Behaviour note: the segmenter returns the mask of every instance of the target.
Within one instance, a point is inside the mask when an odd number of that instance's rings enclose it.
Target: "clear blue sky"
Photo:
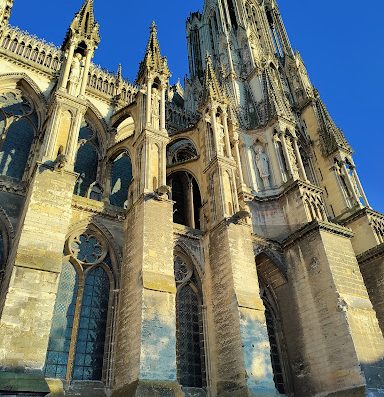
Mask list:
[[[343,130],[356,152],[355,159],[361,179],[373,208],[384,213],[384,163],[384,124],[381,119],[384,115],[384,83],[383,50],[384,24],[382,20],[384,5],[382,0],[372,0],[365,9],[363,3],[357,0],[279,0],[280,9],[294,48],[300,51],[307,66],[313,83],[319,90],[336,122]],[[191,12],[202,8],[203,0],[143,0],[138,2],[130,0],[95,0],[96,19],[100,22],[102,40],[95,57],[95,62],[112,71],[116,71],[118,63],[122,63],[125,77],[133,81],[145,48],[151,21],[156,20],[162,51],[168,58],[173,82],[187,73],[187,58],[185,34],[185,19]],[[11,23],[59,45],[74,14],[81,6],[82,0],[15,0]]]

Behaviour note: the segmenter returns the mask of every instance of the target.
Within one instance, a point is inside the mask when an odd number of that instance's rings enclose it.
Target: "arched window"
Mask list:
[[[71,380],[99,381],[103,379],[103,372],[107,340],[111,340],[107,334],[107,328],[108,313],[110,309],[110,292],[113,287],[113,273],[110,256],[105,242],[89,230],[81,235],[73,237],[67,242],[65,249],[71,258],[63,264],[54,311],[44,372],[46,377]]]
[[[37,114],[32,103],[23,96],[20,90],[15,90],[14,92],[10,92],[0,95],[0,175],[10,177],[18,180],[22,180],[30,153],[32,144],[36,133],[38,121]]]
[[[79,142],[78,144],[79,148],[77,154],[74,171],[79,174],[75,187],[74,193],[79,196],[88,197],[90,196],[90,187],[96,182],[98,169],[99,155],[99,143],[96,131],[85,121],[84,121],[81,127],[79,135]]]
[[[285,361],[286,356],[285,347],[283,343],[282,332],[277,310],[275,302],[268,291],[261,283],[260,287],[261,297],[263,301],[265,309],[266,324],[270,346],[270,352],[274,383],[276,388],[280,394],[289,394],[291,387],[289,382],[290,378],[288,374],[288,366],[285,365],[286,359]]]
[[[196,180],[189,172],[176,172],[169,175],[167,184],[172,187],[172,200],[175,202],[173,220],[176,223],[196,229],[200,229],[200,220],[201,198],[200,191]]]
[[[111,174],[111,190],[109,198],[110,204],[123,208],[125,207],[128,196],[128,192],[130,185],[132,181],[132,165],[131,160],[129,156],[125,151],[115,158],[112,163]]]
[[[193,266],[184,256],[176,254],[174,258],[174,272],[177,285],[176,306],[176,333],[177,375],[179,383],[184,387],[202,388],[206,385],[204,340],[202,306],[202,298],[201,287]]]

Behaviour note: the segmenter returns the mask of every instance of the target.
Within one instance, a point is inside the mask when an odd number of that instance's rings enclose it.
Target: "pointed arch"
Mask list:
[[[111,381],[110,377],[112,365],[111,350],[115,339],[117,299],[114,293],[118,288],[119,278],[115,255],[108,242],[109,236],[104,227],[84,221],[73,226],[67,237],[64,249],[63,268],[61,273],[45,366],[44,370],[47,377],[67,380],[102,381],[109,385]]]
[[[28,96],[30,100],[34,103],[38,117],[38,124],[40,129],[43,124],[46,116],[47,108],[48,103],[44,95],[38,86],[27,74],[23,73],[11,73],[7,74],[0,75],[0,92],[3,92],[5,90],[10,90],[19,89]]]
[[[202,290],[202,282],[197,271],[197,268],[179,245],[175,247],[174,254],[174,274],[177,287],[176,300],[176,343],[177,365],[177,375],[178,381],[183,387],[202,388],[207,385],[206,374],[205,333],[204,314],[204,298]]]

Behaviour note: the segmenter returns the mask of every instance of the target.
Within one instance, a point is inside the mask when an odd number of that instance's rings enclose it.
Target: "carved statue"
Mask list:
[[[76,95],[81,77],[82,67],[83,67],[82,62],[83,56],[79,53],[77,53],[74,57],[72,62],[71,69],[69,77],[69,94],[72,95]]]
[[[158,129],[159,129],[160,111],[160,106],[159,102],[160,100],[159,93],[157,89],[158,88],[152,88],[152,100],[151,104],[152,112],[152,124],[153,128]]]
[[[67,157],[64,153],[64,149],[63,145],[60,145],[57,156],[54,162],[54,170],[57,171],[61,170],[64,168],[68,161]]]
[[[269,179],[270,175],[269,164],[269,159],[262,146],[259,145],[254,148],[256,155],[256,163],[260,176],[263,181],[265,189],[269,189],[270,187],[270,183]]]

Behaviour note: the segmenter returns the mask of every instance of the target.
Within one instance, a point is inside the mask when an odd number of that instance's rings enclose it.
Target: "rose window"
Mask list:
[[[95,236],[91,235],[83,234],[74,238],[71,246],[71,250],[74,256],[81,262],[87,264],[93,264],[97,263],[102,260],[105,255],[105,249]]]
[[[185,263],[181,257],[177,256],[176,255],[174,262],[174,269],[176,282],[180,283],[183,282],[187,281],[192,275],[192,271],[189,266]]]

